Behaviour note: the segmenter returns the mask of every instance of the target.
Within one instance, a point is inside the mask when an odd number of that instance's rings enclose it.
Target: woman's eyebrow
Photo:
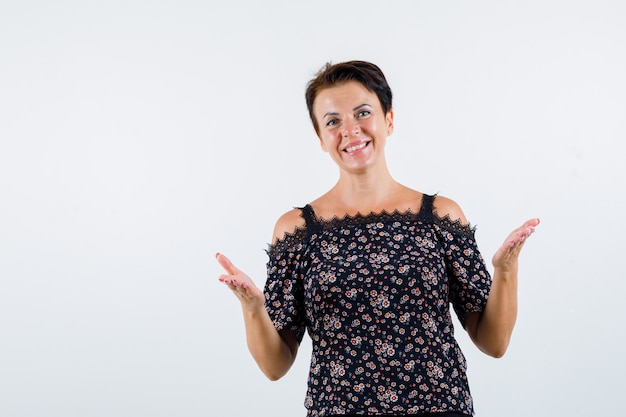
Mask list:
[[[366,103],[364,103],[359,105],[354,108],[353,107],[353,111],[355,111],[361,108],[366,107],[371,107],[371,105]]]
[[[367,103],[362,103],[353,108],[353,111],[355,111],[364,107],[371,107],[371,105]],[[329,116],[335,116],[339,115],[339,112],[331,111],[332,112],[328,112],[322,116],[325,118]]]

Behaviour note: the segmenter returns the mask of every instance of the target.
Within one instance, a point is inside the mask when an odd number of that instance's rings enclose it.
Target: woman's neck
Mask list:
[[[331,213],[335,215],[348,214],[353,215],[357,213],[365,214],[385,210],[394,209],[406,188],[393,179],[388,171],[384,169],[384,172],[368,173],[357,175],[342,172],[338,181],[332,189],[313,203],[321,211],[327,215]]]

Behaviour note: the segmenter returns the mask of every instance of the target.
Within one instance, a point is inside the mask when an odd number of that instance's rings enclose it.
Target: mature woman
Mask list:
[[[474,343],[486,354],[500,358],[506,351],[516,319],[518,256],[525,242],[540,221],[533,218],[511,233],[493,257],[493,278],[488,271],[474,239],[474,233],[459,206],[449,198],[424,194],[396,182],[389,173],[385,157],[385,142],[394,129],[391,89],[378,66],[360,60],[325,66],[308,85],[306,92],[307,107],[322,148],[339,166],[339,178],[333,189],[305,206],[287,212],[278,219],[269,251],[268,274],[264,292],[222,254],[216,257],[227,273],[218,277],[240,298],[249,350],[262,371],[273,381],[283,376],[292,366],[305,331],[311,336],[313,349],[305,404],[309,417],[340,415],[385,415],[460,416],[473,414],[472,400],[467,382],[465,359],[455,339],[450,304]]]

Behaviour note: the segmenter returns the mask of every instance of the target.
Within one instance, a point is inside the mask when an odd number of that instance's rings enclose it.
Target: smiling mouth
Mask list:
[[[350,153],[350,152],[354,152],[358,150],[362,149],[367,146],[368,142],[364,142],[357,145],[351,146],[345,149],[344,151]]]

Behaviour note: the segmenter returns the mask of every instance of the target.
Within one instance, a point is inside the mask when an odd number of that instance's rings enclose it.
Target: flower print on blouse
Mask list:
[[[491,284],[491,277],[474,240],[474,229],[446,217],[441,218],[433,212],[434,196],[424,195],[420,212],[388,213],[348,216],[327,221],[317,218],[309,204],[301,209],[306,225],[269,246],[268,277],[265,286],[266,307],[277,329],[291,329],[301,342],[306,330],[312,341],[312,355],[305,404],[308,417],[321,417],[333,414],[413,414],[421,412],[456,412],[473,415],[473,405],[467,381],[465,359],[455,339],[450,309],[451,303],[462,325],[466,313],[484,310]]]

